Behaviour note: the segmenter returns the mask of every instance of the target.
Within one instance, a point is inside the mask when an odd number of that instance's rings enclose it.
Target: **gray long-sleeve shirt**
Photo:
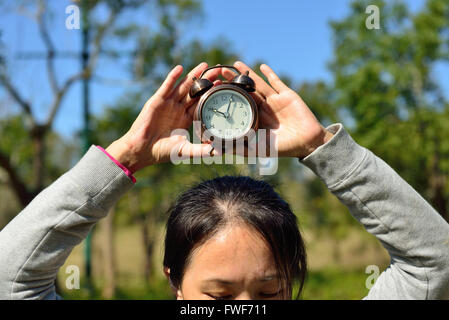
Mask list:
[[[449,226],[437,212],[384,162],[368,150],[355,143],[339,123],[327,128],[335,134],[333,138],[304,159],[303,163],[314,171],[338,199],[348,207],[351,213],[367,230],[378,238],[391,255],[391,264],[380,276],[365,299],[449,299]],[[133,186],[130,179],[110,158],[97,148],[91,147],[78,164],[42,192],[0,232],[0,299],[57,299],[54,283],[57,273],[74,247],[81,242],[95,223],[102,218],[119,198]]]

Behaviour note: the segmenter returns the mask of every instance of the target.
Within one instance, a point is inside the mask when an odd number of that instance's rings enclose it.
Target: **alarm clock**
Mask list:
[[[203,143],[209,141],[231,141],[235,142],[243,139],[245,140],[258,129],[258,107],[252,96],[248,93],[255,91],[255,81],[249,77],[249,71],[243,74],[233,66],[221,65],[216,66],[210,67],[203,71],[199,78],[193,77],[193,83],[188,94],[193,98],[201,97],[194,112],[193,119],[201,124],[195,130]],[[236,72],[236,76],[232,80],[216,86],[209,80],[201,77],[209,70],[216,68],[229,68]]]

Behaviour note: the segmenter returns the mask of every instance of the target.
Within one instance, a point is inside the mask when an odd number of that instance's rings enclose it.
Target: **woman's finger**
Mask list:
[[[221,70],[221,74],[225,79],[229,81],[233,79],[236,75],[236,73],[230,69],[228,68],[222,68]],[[264,102],[265,104],[265,99],[262,95],[262,94],[256,91],[255,92],[251,92],[250,94],[254,99],[257,104],[258,105],[262,105]]]
[[[258,106],[260,107],[259,112],[259,117],[261,121],[260,121],[262,126],[267,126],[267,125],[275,120],[273,113],[269,105],[266,101],[266,98],[262,96],[262,94],[257,91],[249,93],[253,98]],[[226,79],[231,81],[234,76],[235,78],[235,72],[231,71],[230,69],[224,68],[222,70],[222,76]]]
[[[173,98],[177,101],[181,100],[189,91],[191,86],[193,83],[193,77],[197,77],[198,78],[203,71],[208,67],[207,63],[203,62],[202,62],[189,72],[187,76],[181,81],[175,89],[173,93]]]
[[[214,87],[220,85],[224,83],[220,80],[215,80],[213,83],[213,85]]]
[[[256,91],[250,93],[253,98],[258,105],[262,105],[266,100],[265,98],[260,92]],[[224,78],[229,81],[233,79],[236,75],[235,72],[234,72],[227,68],[223,68],[221,73]]]
[[[264,64],[263,63],[260,67],[261,72],[266,76],[271,86],[279,93],[281,92],[289,89],[289,87],[284,84],[279,78],[276,74],[268,65]]]
[[[193,79],[190,83],[190,86],[188,86],[187,90],[184,95],[180,95],[180,99],[179,101],[185,108],[189,108],[194,102],[198,100],[198,98],[191,98],[189,94],[188,93],[190,89],[190,87],[193,82]],[[217,69],[212,69],[206,72],[203,76],[203,78],[205,78],[213,82],[217,79],[220,73],[220,68],[215,68]],[[198,78],[199,77],[201,73],[197,75],[194,75]]]
[[[220,74],[220,68],[213,68],[215,69],[208,70],[203,76],[203,78],[206,78],[213,82],[214,81],[217,79]]]
[[[197,158],[202,157],[204,158],[218,155],[218,154],[217,150],[215,150],[212,144],[193,144],[188,141],[184,141],[186,142],[181,145],[178,156],[179,156],[184,159],[187,158]]]
[[[193,118],[193,115],[195,111],[197,104],[191,104],[187,109],[187,113],[189,118]],[[214,87],[223,83],[222,82],[221,80],[215,80],[213,83],[213,85]]]
[[[175,86],[176,82],[182,73],[184,68],[180,65],[178,65],[171,70],[162,84],[155,94],[162,96],[163,98],[167,98],[170,94]]]
[[[264,79],[258,75],[254,71],[241,61],[237,61],[234,65],[241,73],[246,73],[244,72],[249,71],[249,77],[250,77],[254,80],[256,87],[257,92],[258,92],[264,97],[268,97],[271,95],[276,93],[276,92],[270,85],[266,83]]]
[[[237,74],[236,75],[235,71],[231,71],[231,69],[227,68],[222,68],[221,70],[221,74],[225,79],[229,81],[233,79]]]
[[[266,100],[260,93],[256,91],[257,92],[251,92],[250,94],[254,99],[257,105],[262,106],[262,105],[266,105]]]

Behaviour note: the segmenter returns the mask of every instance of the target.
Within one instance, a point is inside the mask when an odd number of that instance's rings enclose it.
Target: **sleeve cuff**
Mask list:
[[[317,176],[321,178],[330,190],[346,180],[365,158],[367,150],[356,143],[347,132],[344,128],[342,124],[338,123],[325,128],[335,135],[325,144],[319,147],[313,152],[302,160],[300,161],[312,170]]]
[[[127,176],[131,179],[133,183],[136,183],[136,178],[135,178],[130,170],[124,166],[109,154],[105,149],[100,146],[95,146],[99,149],[109,157],[116,165],[122,169]]]

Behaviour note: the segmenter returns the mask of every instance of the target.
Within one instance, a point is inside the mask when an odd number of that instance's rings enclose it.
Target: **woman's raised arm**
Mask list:
[[[198,66],[177,86],[174,85],[182,73],[182,66],[177,66],[171,71],[162,86],[146,104],[127,134],[113,143],[106,151],[93,146],[75,166],[42,192],[0,232],[0,299],[57,299],[54,284],[59,268],[63,265],[73,248],[85,238],[92,227],[99,219],[103,218],[118,199],[133,186],[132,173],[146,166],[168,160],[171,148],[177,148],[184,156],[209,155],[210,145],[193,145],[183,136],[169,136],[172,130],[180,128],[188,128],[192,122],[191,106],[195,103],[187,96],[193,76],[198,76],[208,65],[204,62]],[[208,78],[212,80],[217,77],[218,70],[209,74]]]
[[[322,179],[332,193],[349,208],[351,213],[367,230],[378,238],[391,255],[391,264],[379,277],[366,298],[371,299],[449,299],[449,224],[409,185],[384,162],[368,150],[360,146],[350,137],[341,124],[332,125],[326,130],[320,125],[309,108],[295,92],[288,88],[268,66],[262,65],[261,70],[267,78],[271,86],[251,70],[249,75],[255,80],[257,92],[253,95],[261,106],[261,127],[272,130],[277,139],[279,156],[298,157]],[[240,61],[233,65],[242,72],[250,69]],[[223,74],[226,78],[230,76],[229,72],[224,69]]]

